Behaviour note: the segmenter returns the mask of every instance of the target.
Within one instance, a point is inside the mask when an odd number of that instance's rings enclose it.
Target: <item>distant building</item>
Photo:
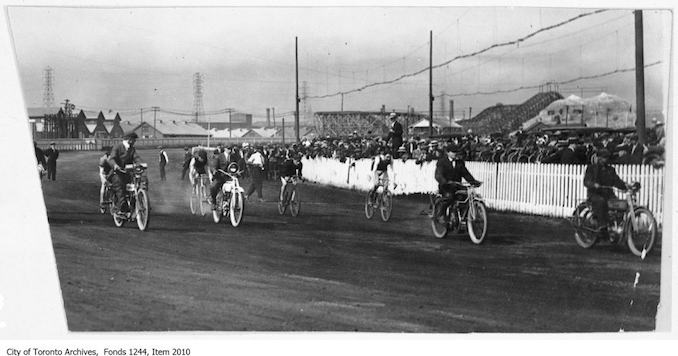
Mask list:
[[[229,116],[214,118],[207,118],[209,119],[201,118],[201,122],[194,122],[194,124],[198,125],[207,130],[208,129],[224,130],[225,129],[252,129],[252,114],[240,113],[235,112],[230,114],[230,120]]]
[[[121,124],[121,127],[125,133],[134,132],[141,138],[162,138],[185,137],[207,137],[208,131],[197,124],[192,122],[171,120],[161,119],[157,119],[154,126],[153,122],[143,122],[135,125],[128,122]]]

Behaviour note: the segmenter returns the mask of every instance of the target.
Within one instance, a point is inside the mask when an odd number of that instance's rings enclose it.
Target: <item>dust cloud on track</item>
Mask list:
[[[603,244],[587,251],[576,246],[571,229],[565,220],[489,212],[489,234],[483,246],[473,245],[465,235],[452,235],[442,240],[433,238],[427,218],[419,213],[427,205],[425,197],[396,197],[391,222],[364,219],[361,193],[307,184],[299,186],[302,202],[300,217],[279,216],[276,206],[279,182],[265,182],[264,191],[266,202],[247,202],[242,224],[238,228],[212,222],[210,216],[191,215],[188,205],[188,182],[179,180],[183,150],[171,149],[167,180],[160,183],[156,150],[139,151],[149,166],[149,194],[152,208],[149,230],[141,233],[133,222],[116,229],[110,216],[98,214],[97,160],[101,152],[62,152],[56,182],[43,181],[43,189],[69,329],[73,331],[161,331],[172,330],[436,332],[572,332],[653,330],[659,294],[660,258],[657,247],[644,262],[620,248]],[[636,273],[640,273],[639,284],[634,287]],[[249,180],[241,182],[247,189]]]

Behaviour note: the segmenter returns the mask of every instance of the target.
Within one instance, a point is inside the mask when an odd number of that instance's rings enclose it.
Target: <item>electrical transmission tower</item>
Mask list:
[[[196,72],[193,77],[193,87],[194,103],[195,121],[198,122],[199,120],[199,116],[204,113],[203,100],[203,91],[204,77],[200,72]]]
[[[48,66],[44,69],[43,76],[43,105],[46,109],[54,106],[54,94],[53,90],[54,82],[54,72],[52,67]]]

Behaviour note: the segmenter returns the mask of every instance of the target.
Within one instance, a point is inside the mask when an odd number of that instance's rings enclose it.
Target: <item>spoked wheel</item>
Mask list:
[[[368,192],[366,196],[365,205],[364,212],[365,210],[365,215],[367,219],[371,219],[373,217],[374,213],[374,202],[372,201],[370,192]]]
[[[147,194],[145,190],[140,190],[137,192],[136,203],[136,218],[137,224],[140,230],[144,231],[147,229],[150,218],[150,214],[149,213],[150,209],[149,202]]]
[[[287,209],[287,207],[289,200],[289,190],[287,186],[286,186],[283,192],[283,200],[278,202],[278,211],[280,215],[284,215]]]
[[[385,192],[381,194],[381,204],[379,205],[381,217],[384,222],[386,222],[390,219],[392,211],[392,207],[393,202],[391,193],[389,191],[385,191]]]
[[[472,201],[473,206],[469,208],[467,220],[467,228],[471,241],[475,244],[481,244],[484,240],[486,236],[487,232],[487,215],[486,208],[484,203],[480,201]]]
[[[238,227],[242,220],[244,209],[243,194],[238,191],[232,193],[231,196],[229,214],[231,223],[233,227]]]
[[[112,213],[114,223],[116,227],[121,227],[125,224],[126,220],[126,219],[118,214],[114,213]]]
[[[431,225],[433,233],[436,238],[445,238],[448,232],[449,228],[449,224],[445,221],[444,222],[447,212],[440,212],[442,204],[442,200],[437,200],[439,201],[434,202],[431,220]]]
[[[192,187],[191,191],[190,200],[190,207],[191,213],[195,215],[196,214],[198,213],[200,203],[199,186],[194,186],[196,187]]]
[[[580,247],[588,249],[595,245],[597,243],[599,235],[593,231],[596,227],[592,219],[592,213],[589,206],[586,204],[582,203],[573,211],[572,221],[575,231],[574,236],[577,243]]]
[[[215,207],[212,211],[213,221],[217,224],[221,222],[222,217],[223,201],[223,193],[220,191],[217,195],[214,203]]]
[[[298,192],[295,189],[292,193],[289,204],[291,215],[295,217],[299,215],[301,202]]]
[[[628,221],[625,232],[629,249],[635,256],[644,257],[653,247],[656,239],[657,231],[657,223],[652,213],[647,208],[636,208],[633,217],[634,221]]]
[[[110,211],[111,205],[110,189],[107,185],[104,189],[103,200],[104,201],[100,203],[99,212],[104,215],[107,211]]]
[[[208,194],[207,187],[204,185],[200,185],[198,189],[199,195],[198,194],[200,205],[200,212],[202,216],[205,216],[211,208],[208,199],[207,200]]]

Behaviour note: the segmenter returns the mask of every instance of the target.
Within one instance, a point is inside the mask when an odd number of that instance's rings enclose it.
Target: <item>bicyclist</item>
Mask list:
[[[292,182],[293,186],[297,184],[297,180],[292,179],[293,177],[302,178],[302,171],[303,165],[301,162],[301,154],[299,153],[292,154],[292,158],[288,158],[283,162],[281,172],[281,181],[282,183],[280,191],[280,201],[282,202],[284,198],[283,193],[284,195],[285,188],[288,182]]]
[[[211,178],[211,171],[207,168],[208,163],[208,159],[206,150],[202,148],[198,148],[189,163],[189,178],[190,182],[193,187],[198,183],[197,178],[201,175],[207,175]]]
[[[458,203],[455,193],[462,188],[455,183],[461,184],[462,178],[474,186],[480,185],[481,182],[477,181],[471,174],[466,167],[458,145],[451,144],[445,147],[446,154],[437,161],[435,173],[435,178],[439,185],[439,193],[445,197],[441,205],[439,210],[434,212],[436,218],[440,218],[442,214],[450,204],[454,204],[455,208]]]
[[[387,154],[385,146],[380,146],[377,151],[378,153],[373,159],[371,167],[372,173],[372,178],[373,186],[369,194],[373,201],[374,195],[380,184],[387,188],[389,182],[388,171],[388,167],[393,165],[393,160],[390,154]]]
[[[108,181],[109,175],[111,174],[112,168],[109,162],[110,152],[107,149],[103,156],[100,157],[98,165],[99,169],[99,175],[101,183],[100,194],[100,205],[103,209],[103,205],[104,197],[105,187]]]
[[[604,236],[608,233],[607,228],[609,220],[608,215],[608,201],[616,197],[611,187],[616,187],[624,191],[628,190],[628,185],[618,176],[614,168],[608,163],[611,155],[607,149],[601,149],[596,152],[597,159],[592,163],[587,166],[584,177],[584,184],[587,189],[587,195],[592,206],[594,217],[597,222],[597,228]]]
[[[213,211],[217,208],[215,204],[217,195],[225,182],[231,180],[230,176],[220,171],[227,171],[228,165],[231,163],[237,163],[237,157],[231,153],[231,149],[229,147],[225,147],[221,144],[218,144],[213,161],[211,169],[212,169],[212,182],[210,186],[210,201]]]
[[[113,209],[113,213],[119,213],[123,201],[125,185],[129,183],[130,178],[124,168],[128,164],[141,163],[141,158],[137,153],[134,145],[138,137],[136,133],[132,132],[123,136],[123,141],[112,147],[108,161],[114,172],[111,177],[111,189],[116,203]]]

